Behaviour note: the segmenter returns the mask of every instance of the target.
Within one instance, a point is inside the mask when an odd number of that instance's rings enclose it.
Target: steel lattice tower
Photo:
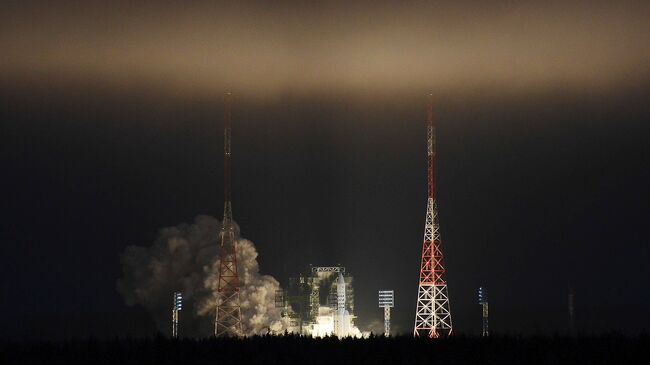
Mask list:
[[[433,97],[430,93],[428,101],[427,114],[427,145],[428,167],[428,196],[423,247],[422,252],[421,264],[414,332],[414,336],[427,336],[431,338],[447,337],[452,334],[452,323],[447,286],[443,276],[445,272],[443,262],[436,196],[435,173],[434,167],[435,157],[435,129],[433,119]]]
[[[236,233],[232,216],[231,191],[231,140],[232,96],[228,92],[224,99],[225,103],[224,144],[224,215],[221,230],[219,235],[220,245],[220,257],[218,287],[218,298],[215,325],[215,336],[242,336],[242,330],[240,300],[240,290],[237,266],[236,245]]]

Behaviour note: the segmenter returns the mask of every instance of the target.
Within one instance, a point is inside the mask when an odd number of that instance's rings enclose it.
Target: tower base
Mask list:
[[[451,336],[452,330],[451,314],[449,308],[449,302],[446,284],[419,284],[418,297],[414,332],[414,336],[418,337],[425,336],[431,338],[442,338]]]

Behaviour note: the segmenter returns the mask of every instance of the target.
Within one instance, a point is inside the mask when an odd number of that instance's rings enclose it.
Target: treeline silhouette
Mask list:
[[[6,341],[0,344],[0,363],[5,364],[239,364],[316,364],[331,365],[348,364],[363,365],[388,364],[558,364],[650,364],[650,337],[643,335],[632,337],[613,335],[571,337],[555,336],[493,336],[486,338],[458,336],[440,340],[418,339],[406,336],[391,337],[375,336],[365,339],[310,338],[291,335],[279,336],[259,336],[240,339],[182,339],[174,340],[159,336],[141,339],[85,340],[72,340],[55,342],[41,341]]]

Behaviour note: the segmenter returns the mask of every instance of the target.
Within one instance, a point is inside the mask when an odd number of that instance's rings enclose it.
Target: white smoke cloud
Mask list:
[[[117,281],[117,289],[124,297],[127,305],[142,305],[150,312],[159,329],[164,332],[169,332],[173,291],[182,291],[184,299],[184,307],[180,317],[182,336],[208,336],[213,333],[217,296],[219,258],[218,253],[218,234],[221,226],[219,221],[211,216],[197,216],[193,224],[185,224],[162,229],[151,247],[129,246],[121,256],[124,276]],[[274,298],[276,290],[280,289],[279,282],[271,276],[260,274],[257,259],[258,254],[252,242],[240,237],[237,241],[237,255],[241,289],[240,294],[243,330],[246,335],[273,333],[278,333],[288,329],[289,320],[281,318],[281,309],[275,308]]]
[[[252,242],[248,240],[239,238],[237,242],[238,270],[240,281],[240,302],[245,333],[249,335],[256,334],[275,333],[283,331],[288,328],[289,320],[281,318],[280,313],[281,309],[275,307],[274,299],[276,290],[280,289],[278,281],[270,275],[260,275],[257,259],[258,254]],[[218,270],[220,260],[216,260],[206,271],[207,275],[204,282],[204,287],[208,288],[211,295],[198,305],[198,312],[202,315],[213,316],[217,304]]]

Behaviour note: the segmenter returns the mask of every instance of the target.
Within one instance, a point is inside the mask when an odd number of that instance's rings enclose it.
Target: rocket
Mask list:
[[[344,337],[348,336],[349,331],[350,317],[348,312],[345,308],[346,304],[346,284],[343,275],[339,271],[339,275],[337,281],[337,308],[335,316],[335,334],[339,337]]]

